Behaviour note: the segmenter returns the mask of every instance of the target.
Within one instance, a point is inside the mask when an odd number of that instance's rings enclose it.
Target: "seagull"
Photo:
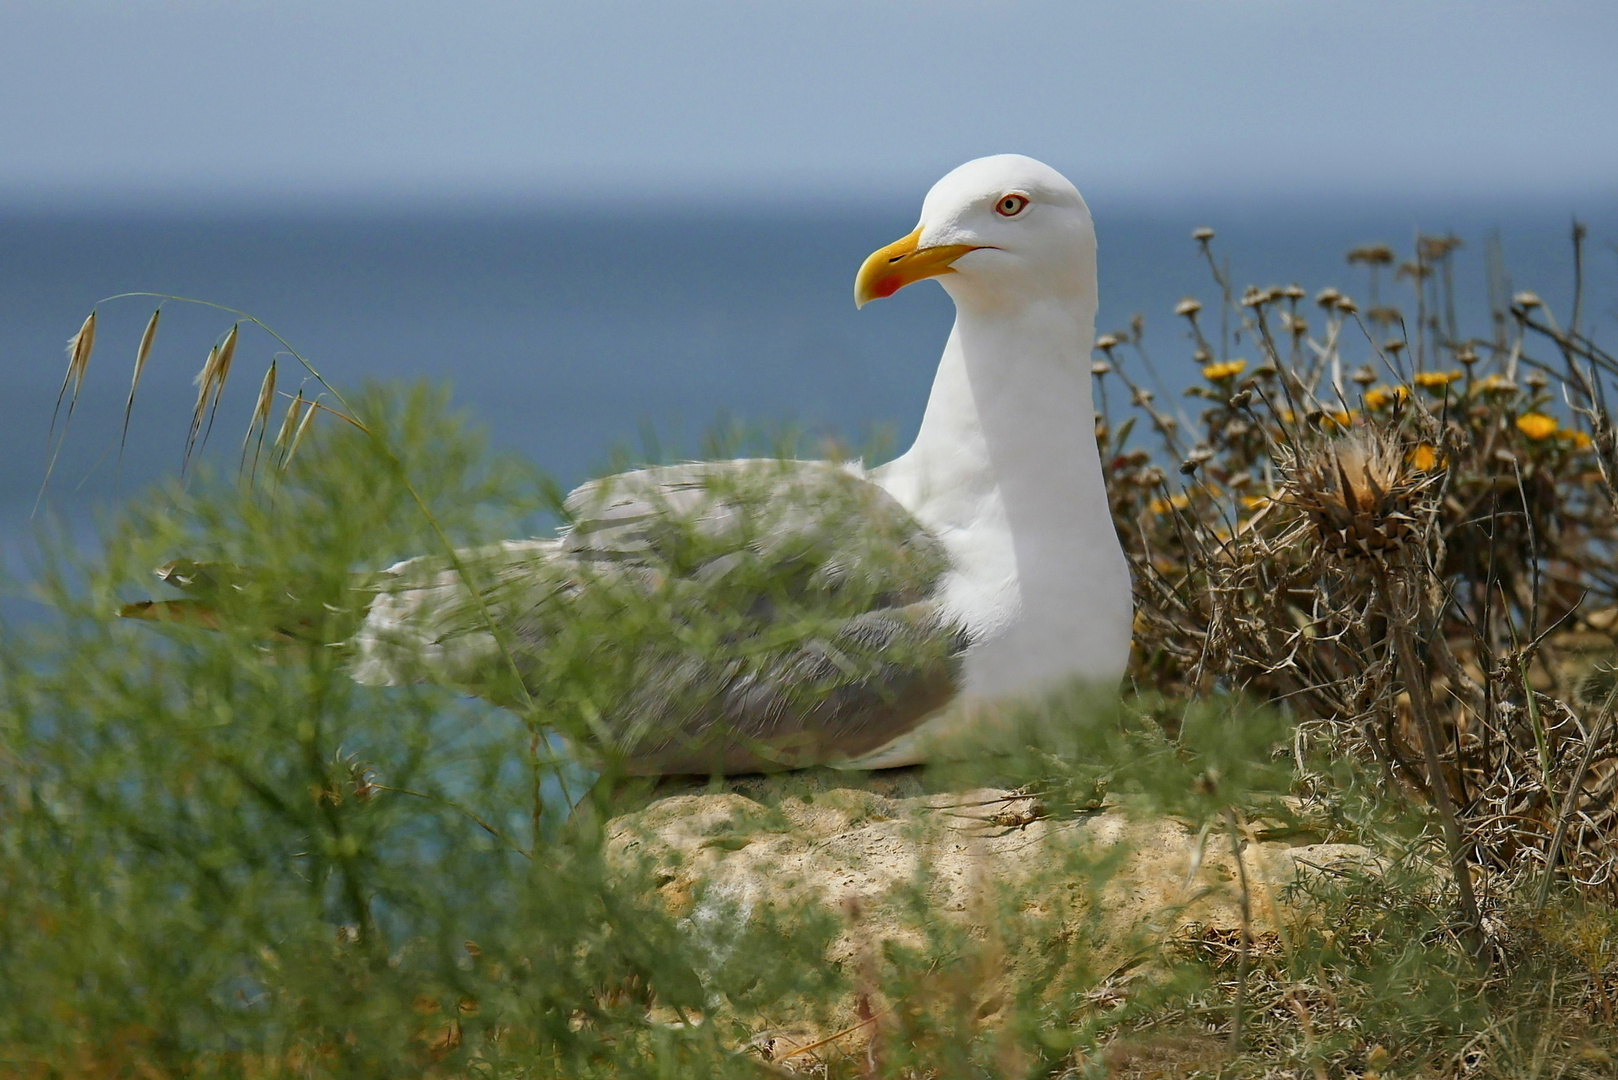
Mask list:
[[[754,458],[650,467],[592,481],[568,494],[558,535],[403,561],[368,579],[357,629],[348,642],[351,675],[363,684],[439,683],[520,711],[571,710],[574,742],[627,775],[739,774],[818,766],[875,770],[924,763],[943,737],[1003,706],[1079,682],[1116,693],[1129,652],[1133,617],[1129,569],[1112,522],[1094,430],[1090,361],[1097,304],[1095,235],[1089,210],[1072,182],[1025,155],[997,155],[966,162],[938,181],[925,198],[916,228],[865,259],[853,284],[857,307],[934,278],[954,301],[956,314],[913,446],[887,464]],[[201,595],[220,585],[216,568],[176,562],[158,571],[164,580]]]

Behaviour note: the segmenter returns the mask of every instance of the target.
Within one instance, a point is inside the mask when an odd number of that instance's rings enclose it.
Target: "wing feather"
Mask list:
[[[463,554],[479,593],[511,642],[526,690],[536,698],[583,697],[601,719],[594,747],[635,773],[743,772],[793,767],[858,756],[909,730],[954,696],[965,633],[943,619],[930,599],[948,562],[943,549],[893,498],[854,469],[828,462],[745,460],[648,468],[587,483],[567,496],[567,524],[556,539],[511,542]],[[448,681],[507,705],[513,686],[501,690],[502,655],[469,588],[443,559],[416,559],[392,568],[385,576],[356,644],[356,677],[369,682]]]

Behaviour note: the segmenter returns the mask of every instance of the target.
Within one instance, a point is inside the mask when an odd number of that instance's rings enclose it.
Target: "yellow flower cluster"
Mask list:
[[[1573,449],[1582,451],[1591,447],[1592,443],[1591,437],[1583,431],[1563,428],[1555,432],[1556,438],[1571,445]]]
[[[1205,378],[1212,382],[1218,382],[1235,376],[1241,373],[1247,365],[1247,361],[1243,359],[1235,359],[1229,361],[1209,364],[1203,367],[1202,372]]]
[[[1432,470],[1439,462],[1439,456],[1437,450],[1432,444],[1424,442],[1412,448],[1407,455],[1407,461],[1412,468],[1423,472]]]
[[[1431,390],[1441,390],[1462,377],[1462,372],[1457,370],[1443,372],[1429,371],[1415,373],[1414,382],[1420,387]]]
[[[1190,501],[1188,496],[1184,494],[1178,494],[1166,500],[1161,498],[1153,500],[1148,507],[1149,511],[1155,515],[1162,515],[1173,509],[1184,509],[1188,507]]]
[[[1537,440],[1542,440],[1550,436],[1558,430],[1558,423],[1554,418],[1541,413],[1531,412],[1520,416],[1516,421],[1517,428],[1530,439]]]
[[[1378,409],[1391,403],[1396,399],[1402,401],[1409,397],[1409,388],[1403,385],[1395,386],[1378,386],[1365,391],[1364,400],[1367,409]]]

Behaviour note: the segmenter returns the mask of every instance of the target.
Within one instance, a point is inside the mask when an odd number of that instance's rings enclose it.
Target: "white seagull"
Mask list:
[[[957,309],[915,443],[902,456],[869,471],[857,463],[751,459],[647,468],[585,484],[567,498],[568,521],[558,535],[444,556],[425,556],[397,564],[367,581],[351,639],[353,675],[363,683],[443,682],[519,710],[562,701],[583,719],[575,736],[630,775],[741,773],[821,765],[875,769],[921,763],[940,730],[979,716],[981,707],[1027,698],[1079,680],[1114,691],[1125,669],[1132,629],[1131,578],[1111,518],[1093,422],[1090,354],[1097,303],[1095,234],[1087,205],[1066,177],[1028,156],[1002,155],[968,161],[931,188],[913,232],[869,256],[855,278],[857,306],[936,277]],[[219,572],[202,564],[175,563],[159,574],[195,594],[219,587]]]

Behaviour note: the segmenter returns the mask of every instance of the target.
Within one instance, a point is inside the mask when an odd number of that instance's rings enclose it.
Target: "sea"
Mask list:
[[[943,291],[930,282],[856,312],[851,283],[864,255],[913,228],[915,204],[821,200],[802,205],[670,203],[340,203],[8,206],[0,198],[0,549],[9,578],[6,617],[37,618],[25,591],[42,520],[55,519],[89,543],[95,517],[179,470],[196,375],[210,346],[236,317],[221,311],[170,303],[143,378],[122,460],[116,448],[135,350],[154,301],[113,295],[140,290],[205,299],[258,316],[342,388],[378,379],[441,383],[498,445],[528,457],[568,485],[655,441],[664,457],[699,453],[704,432],[723,421],[827,436],[849,445],[903,448],[916,429],[953,312]],[[1213,250],[1236,284],[1334,286],[1364,299],[1367,271],[1344,261],[1350,247],[1381,241],[1407,257],[1417,232],[1457,235],[1456,281],[1462,330],[1487,335],[1485,248],[1498,243],[1513,289],[1532,289],[1565,318],[1575,283],[1570,232],[1574,217],[1586,222],[1585,318],[1610,348],[1618,327],[1618,193],[1580,198],[1257,198],[1210,194],[1159,200],[1118,196],[1091,199],[1100,242],[1100,331],[1126,326],[1140,313],[1159,381],[1171,399],[1198,376],[1174,303],[1191,294],[1211,305],[1217,293],[1190,233],[1201,225],[1217,230]],[[244,331],[210,453],[233,464],[261,371],[279,346],[264,333]],[[43,498],[52,414],[66,365],[64,345],[92,308],[98,311],[97,347]],[[1382,299],[1403,303],[1409,286],[1384,276]]]

